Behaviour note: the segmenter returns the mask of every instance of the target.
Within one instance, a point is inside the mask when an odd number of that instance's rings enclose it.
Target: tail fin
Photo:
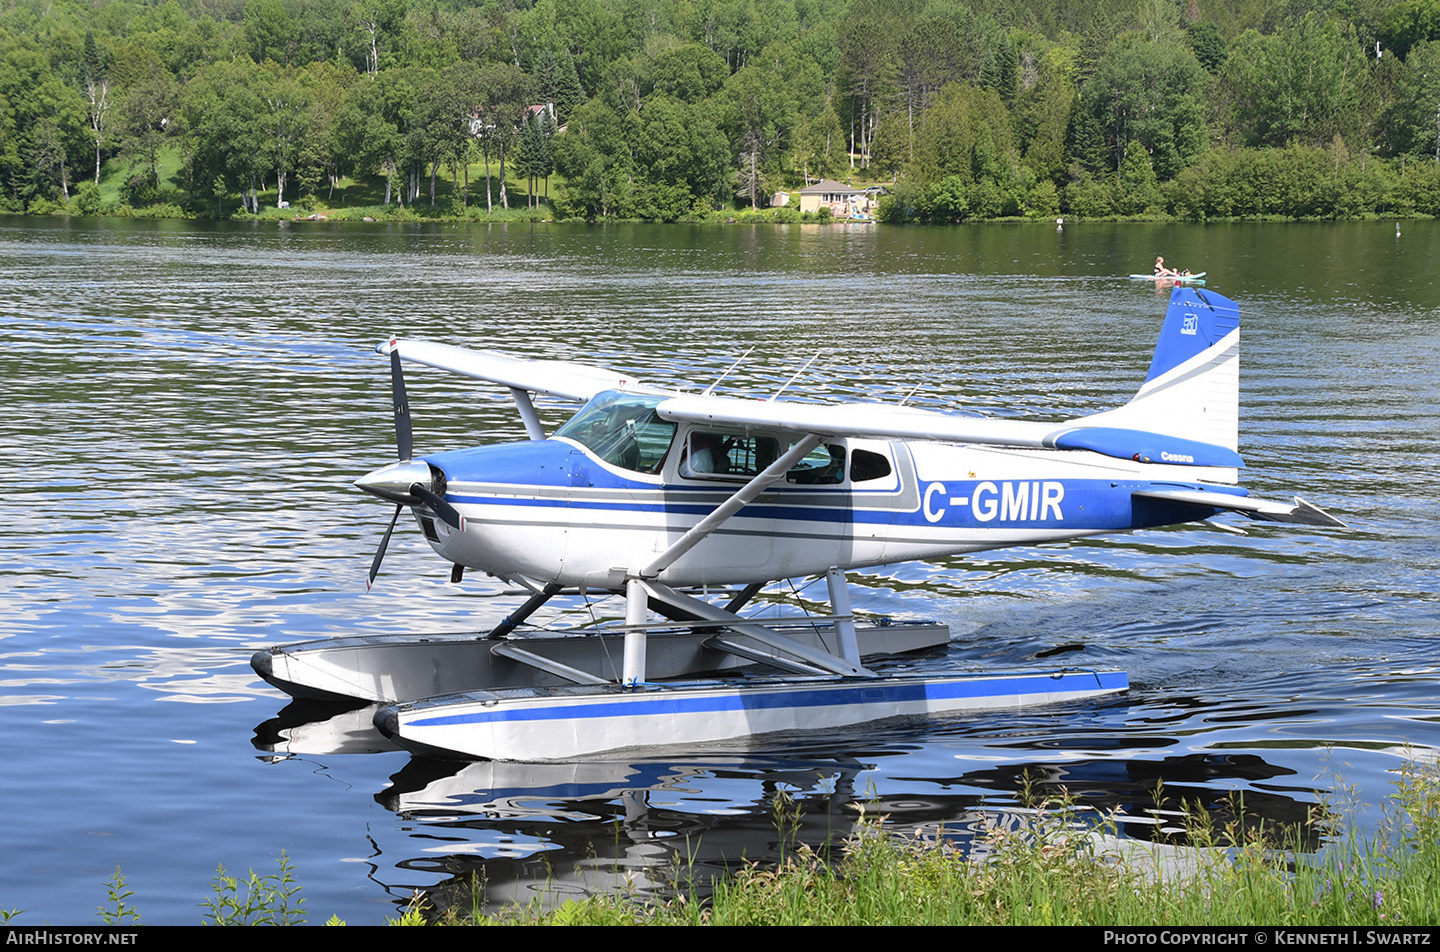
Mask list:
[[[1083,418],[1086,427],[1103,426],[1165,434],[1238,451],[1239,312],[1236,303],[1212,291],[1177,286],[1173,292],[1147,377],[1134,398],[1124,407]]]

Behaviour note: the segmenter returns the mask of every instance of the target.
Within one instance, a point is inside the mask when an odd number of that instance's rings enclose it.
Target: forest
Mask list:
[[[946,223],[1003,218],[1396,218],[1440,213],[1440,0],[390,0],[0,0],[0,213],[224,217],[362,207],[376,216],[687,220],[760,213],[780,194],[823,179],[886,186],[879,219]]]

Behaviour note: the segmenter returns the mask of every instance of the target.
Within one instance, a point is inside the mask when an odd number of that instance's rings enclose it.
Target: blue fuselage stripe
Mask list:
[[[1160,501],[1135,501],[1132,493],[1158,484],[1141,481],[1123,484],[1110,480],[922,480],[919,508],[899,508],[900,496],[895,496],[896,508],[885,508],[883,499],[856,500],[844,491],[821,494],[807,490],[806,497],[823,496],[814,503],[786,502],[783,490],[777,500],[753,503],[737,513],[737,518],[840,525],[886,525],[898,528],[969,529],[1025,528],[1080,532],[1138,528],[1204,518],[1200,512]],[[566,514],[613,512],[702,518],[721,502],[676,501],[673,491],[649,488],[620,494],[608,499],[582,498],[588,491],[544,495],[450,493],[446,498],[453,504],[548,509],[563,521],[570,521]]]

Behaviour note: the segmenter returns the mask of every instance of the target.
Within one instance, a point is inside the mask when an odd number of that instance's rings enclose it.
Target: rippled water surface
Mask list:
[[[0,537],[0,910],[25,909],[16,923],[94,924],[107,878],[121,866],[147,923],[198,923],[214,870],[272,872],[283,849],[295,865],[311,921],[379,922],[417,889],[470,908],[461,884],[482,871],[490,903],[625,884],[663,890],[680,858],[699,876],[775,854],[774,794],[785,790],[802,809],[801,836],[817,843],[851,829],[859,799],[899,829],[963,831],[1013,804],[1026,774],[1120,813],[1125,834],[1149,836],[1156,786],[1222,811],[1235,791],[1255,818],[1297,824],[1321,798],[1352,800],[1372,825],[1402,762],[1440,749],[1435,424],[1440,373],[1440,224],[1349,224],[988,226],[962,229],[231,225],[0,220],[0,487],[7,502]],[[368,728],[369,714],[300,710],[251,674],[249,654],[267,644],[340,634],[462,630],[495,623],[515,601],[483,577],[455,586],[413,527],[397,534],[373,593],[363,578],[390,511],[349,484],[394,455],[386,364],[372,349],[389,332],[617,367],[654,382],[705,387],[751,345],[755,351],[725,383],[735,393],[770,394],[819,353],[793,387],[813,397],[878,399],[1053,419],[1122,404],[1144,377],[1166,296],[1114,276],[1145,269],[1157,253],[1198,271],[1243,306],[1242,435],[1249,487],[1273,498],[1302,495],[1351,523],[1347,532],[1243,524],[1246,536],[1190,527],[854,573],[856,610],[949,623],[956,641],[927,665],[1017,665],[1062,646],[1068,663],[1125,667],[1133,685],[1127,696],[1058,708],[856,729],[648,760],[545,766],[436,764],[390,749]],[[441,373],[414,371],[409,388],[420,452],[524,436],[507,396]],[[541,620],[557,624],[590,617],[584,604],[566,603]],[[553,427],[569,408],[550,403],[541,414]]]

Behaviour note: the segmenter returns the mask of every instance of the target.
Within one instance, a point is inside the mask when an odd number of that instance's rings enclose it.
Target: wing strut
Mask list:
[[[649,596],[680,607],[698,617],[724,623],[726,627],[776,651],[782,658],[770,662],[812,673],[817,671],[842,676],[874,676],[860,664],[852,624],[836,624],[841,634],[841,656],[807,648],[758,623],[743,620],[730,611],[677,592],[653,580],[782,477],[821,442],[821,436],[811,433],[803,435],[793,446],[692,527],[649,564],[631,574],[626,586],[627,604],[623,683],[631,686],[645,681],[646,653],[646,620]],[[842,572],[834,570],[829,577],[832,600],[845,608],[844,622],[850,622]]]
[[[546,437],[544,431],[528,391],[521,388],[511,387],[509,388],[530,440],[535,441],[543,441]]]
[[[819,445],[821,438],[814,434],[807,434],[763,471],[755,476],[728,499],[690,529],[666,550],[634,575],[643,578],[654,578],[671,565],[741,509],[750,503],[772,484],[778,480],[806,455]]]

